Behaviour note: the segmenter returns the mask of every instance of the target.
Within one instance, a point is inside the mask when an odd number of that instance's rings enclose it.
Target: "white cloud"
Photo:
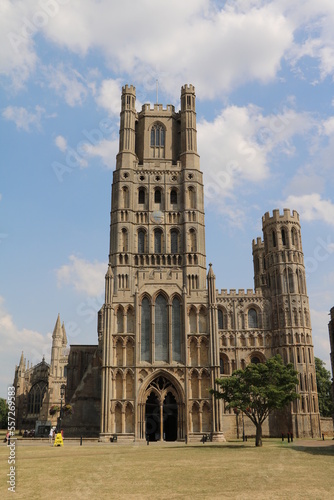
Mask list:
[[[280,203],[285,206],[292,207],[299,212],[301,218],[305,221],[316,221],[318,220],[326,223],[330,225],[334,225],[334,205],[331,200],[322,199],[320,194],[315,193],[299,196],[291,195],[287,197],[285,201]]]
[[[255,81],[266,83],[275,79],[284,58],[296,66],[307,56],[318,62],[319,79],[334,74],[334,42],[332,32],[334,20],[334,5],[330,0],[304,0],[302,6],[289,0],[262,1],[250,0],[231,1],[223,3],[206,0],[173,0],[153,3],[149,0],[139,0],[131,4],[131,17],[127,1],[121,4],[115,0],[87,0],[83,3],[78,0],[72,0],[63,5],[56,1],[52,2],[55,8],[48,11],[43,5],[52,3],[29,0],[12,3],[8,0],[1,2],[0,28],[0,69],[2,73],[13,78],[17,86],[22,85],[36,67],[38,60],[38,47],[33,41],[37,33],[47,41],[82,57],[95,50],[103,54],[107,64],[114,74],[126,73],[149,93],[153,93],[156,76],[161,82],[161,87],[168,95],[176,97],[181,83],[196,82],[197,89],[202,98],[214,98],[246,82]],[[70,82],[57,70],[53,80],[53,88],[63,92],[68,103],[72,106],[83,102],[88,88],[93,94],[97,91],[95,82],[82,83],[78,75],[70,77]],[[58,74],[62,80],[58,84],[55,80]],[[48,71],[54,72],[50,65]]]
[[[203,98],[216,96],[238,84],[251,80],[266,82],[275,78],[282,58],[292,42],[293,34],[288,20],[270,5],[263,5],[256,9],[251,8],[246,12],[239,12],[231,6],[218,10],[214,3],[207,0],[186,1],[171,0],[167,3],[142,0],[131,4],[131,16],[128,15],[128,6],[115,1],[87,1],[83,4],[77,0],[71,0],[62,10],[45,28],[44,33],[49,40],[82,56],[87,54],[89,50],[97,49],[101,50],[113,71],[125,72],[152,92],[152,72],[162,75],[162,89],[169,89],[169,95],[175,95],[179,90],[180,84],[191,81],[196,82],[200,94]],[[139,25],[145,29],[138,29]]]
[[[307,113],[298,113],[292,109],[286,108],[282,111],[266,115],[256,106],[250,105],[246,107],[228,106],[211,122],[203,120],[198,123],[198,134],[201,147],[201,165],[205,175],[205,190],[207,202],[225,206],[224,197],[233,198],[236,187],[246,186],[250,183],[257,185],[268,179],[270,175],[270,163],[274,154],[293,155],[294,151],[293,139],[297,135],[304,134],[314,126],[313,121]]]
[[[67,148],[67,142],[65,138],[62,136],[60,135],[55,138],[55,143],[59,150],[63,152],[65,152]]]
[[[103,293],[104,285],[104,278],[107,267],[106,263],[97,261],[91,262],[80,258],[72,254],[69,258],[69,263],[62,266],[56,271],[57,275],[57,281],[59,288],[65,285],[73,287],[77,292],[85,294],[92,297],[99,297]]]
[[[45,113],[45,109],[37,105],[35,108],[35,112],[29,112],[26,108],[22,107],[9,106],[4,109],[2,116],[6,119],[14,122],[18,130],[22,129],[28,132],[33,128],[40,130],[41,126],[41,119],[44,113]]]
[[[304,35],[301,40],[298,36],[291,47],[289,55],[293,64],[298,64],[304,57],[309,57],[318,61],[319,69],[319,77],[321,80],[334,73],[334,41],[332,28],[334,21],[334,4],[329,0],[319,0],[315,2],[312,0],[304,0],[302,8],[296,3],[284,0],[279,1],[281,11],[284,11],[294,25],[296,31],[298,30],[301,32],[304,28]]]
[[[29,18],[33,8],[33,3],[29,0],[26,2],[12,2],[9,0],[2,0],[0,4],[0,74],[10,78],[15,89],[21,88],[35,68],[38,60],[32,36],[29,36],[29,26],[26,20]]]
[[[107,110],[109,115],[114,115],[118,116],[120,112],[120,102],[121,88],[121,84],[120,80],[109,79],[107,80],[103,80],[98,94],[96,98],[98,105]]]
[[[50,88],[55,90],[59,95],[63,96],[67,104],[72,107],[82,104],[86,98],[88,93],[88,86],[84,77],[76,70],[72,68],[66,68],[63,64],[59,64],[56,68],[50,65],[45,69],[45,77],[48,82]]]
[[[115,160],[117,152],[118,154],[119,143],[118,139],[114,139],[108,140],[109,139],[104,139],[98,143],[99,144],[94,145],[90,143],[86,143],[84,147],[85,152],[88,156],[95,157],[99,157],[104,165],[111,169],[115,168]]]
[[[6,310],[4,302],[4,298],[0,296],[0,351],[2,360],[0,366],[0,380],[2,384],[1,390],[4,390],[5,385],[11,385],[13,381],[15,365],[19,363],[22,349],[26,360],[33,364],[40,362],[44,354],[47,362],[50,360],[51,338],[50,332],[45,335],[27,328],[19,328],[15,323],[14,319]],[[6,397],[6,394],[1,394],[2,397]]]

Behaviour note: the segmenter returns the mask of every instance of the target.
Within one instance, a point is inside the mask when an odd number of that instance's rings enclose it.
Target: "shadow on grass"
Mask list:
[[[169,449],[186,449],[190,450],[195,448],[200,449],[221,449],[219,450],[228,449],[250,449],[255,448],[255,445],[234,444],[222,443],[205,443],[204,445],[202,444],[194,444],[184,445],[184,447],[176,446],[169,446]]]
[[[317,455],[334,456],[334,443],[333,445],[325,446],[292,446],[291,448],[292,450],[307,453],[314,455]]]

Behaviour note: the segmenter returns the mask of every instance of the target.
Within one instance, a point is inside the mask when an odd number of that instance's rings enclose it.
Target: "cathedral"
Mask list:
[[[140,112],[136,112],[136,90],[127,84],[122,90],[119,145],[112,185],[109,261],[105,279],[105,301],[98,315],[98,344],[94,346],[70,346],[64,367],[49,369],[52,384],[47,382],[43,404],[59,401],[61,380],[66,379],[66,401],[74,407],[74,414],[64,418],[64,428],[72,435],[98,435],[100,440],[199,441],[206,435],[213,441],[223,441],[227,438],[239,437],[241,430],[249,435],[255,432],[251,421],[225,408],[223,402],[212,397],[209,390],[217,387],[215,380],[229,375],[250,363],[260,363],[278,353],[285,363],[292,362],[299,373],[298,399],[283,411],[271,415],[264,424],[263,435],[276,436],[290,432],[296,437],[317,436],[321,433],[309,306],[307,294],[299,215],[287,209],[265,214],[262,219],[263,236],[253,240],[254,290],[218,290],[212,265],[206,263],[203,177],[197,147],[195,88],[191,85],[182,86],[180,111],[175,111],[174,105],[144,104]],[[65,331],[58,318],[53,337],[53,360],[63,359],[67,343]]]

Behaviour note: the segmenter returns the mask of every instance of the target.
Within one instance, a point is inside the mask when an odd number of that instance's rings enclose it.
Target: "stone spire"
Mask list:
[[[67,345],[67,338],[64,322],[62,324],[62,334],[63,332],[62,343],[65,348]]]

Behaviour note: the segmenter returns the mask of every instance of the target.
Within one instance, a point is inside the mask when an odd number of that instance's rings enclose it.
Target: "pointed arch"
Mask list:
[[[197,333],[197,316],[195,307],[191,307],[189,313],[189,333]]]
[[[250,308],[248,311],[248,327],[251,328],[258,328],[258,317],[257,312],[255,308]]]
[[[151,344],[151,306],[150,301],[147,296],[144,296],[141,303],[141,361],[150,361],[151,355],[150,342]]]
[[[181,307],[181,301],[176,295],[172,301],[172,357],[173,361],[181,362],[181,326],[182,322]]]
[[[163,294],[160,293],[157,297],[155,301],[155,308],[154,306],[155,314],[155,361],[168,361],[168,314],[167,301]]]

